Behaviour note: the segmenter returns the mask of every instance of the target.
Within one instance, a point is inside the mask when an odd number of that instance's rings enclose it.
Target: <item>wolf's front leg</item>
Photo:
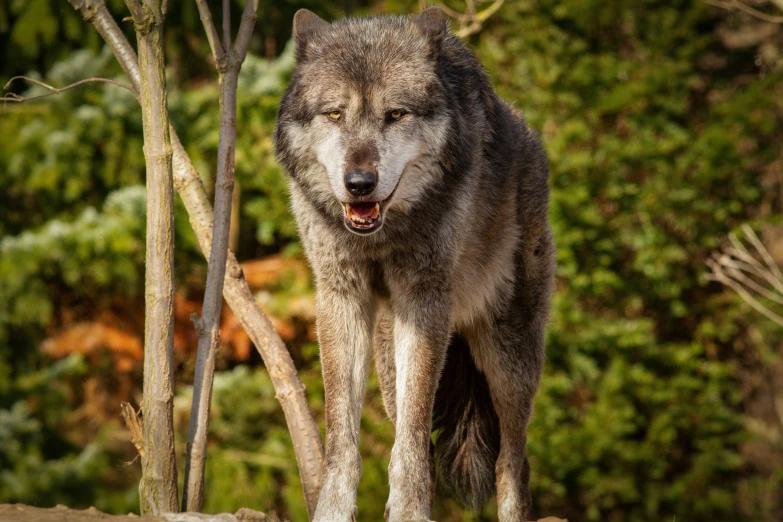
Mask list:
[[[325,393],[326,447],[321,490],[314,520],[318,522],[348,522],[355,519],[356,493],[361,470],[361,462],[358,447],[361,411],[369,366],[373,317],[373,306],[369,292],[356,291],[362,284],[351,284],[352,289],[328,287],[319,283],[317,298],[317,322]]]
[[[429,520],[432,500],[432,480],[430,461],[430,439],[434,398],[447,351],[450,312],[448,296],[437,289],[428,288],[406,289],[404,298],[395,302],[394,334],[396,378],[396,431],[389,469],[390,495],[387,504],[386,512],[389,522],[398,522],[414,520]]]

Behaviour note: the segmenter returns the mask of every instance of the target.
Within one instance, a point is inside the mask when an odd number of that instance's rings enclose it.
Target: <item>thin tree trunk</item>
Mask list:
[[[289,431],[291,435],[309,514],[312,519],[320,491],[323,448],[320,433],[307,404],[305,392],[292,360],[283,342],[257,304],[245,280],[241,269],[233,254],[229,250],[223,292],[225,299],[240,321],[259,352],[269,373],[285,415]],[[211,246],[213,213],[202,182],[172,126],[170,130],[173,153],[173,167],[174,185],[184,203],[201,248],[208,259]],[[106,7],[103,0],[67,0],[81,13],[85,20],[93,24],[112,50],[135,90],[139,92],[140,80],[139,65],[134,51]]]
[[[142,109],[144,147],[147,175],[146,272],[145,295],[145,338],[142,410],[143,414],[143,435],[145,452],[142,458],[142,477],[139,487],[142,516],[178,511],[177,474],[174,440],[173,417],[173,343],[174,327],[173,314],[174,292],[173,274],[174,232],[172,162],[162,38],[163,18],[158,1],[125,0],[133,16],[138,42],[141,78],[140,101]]]
[[[184,511],[201,511],[203,506],[204,477],[211,397],[216,355],[219,347],[220,321],[230,228],[234,183],[234,154],[236,143],[236,115],[238,75],[248,50],[249,37],[243,40],[244,48],[232,47],[230,31],[230,0],[223,0],[223,47],[214,36],[216,32],[206,0],[197,0],[198,5],[219,74],[220,124],[212,238],[206,287],[201,318],[194,314],[193,320],[199,337],[192,406],[190,419],[182,507]],[[258,0],[247,0],[246,7],[239,31],[240,35],[251,35],[255,24]]]

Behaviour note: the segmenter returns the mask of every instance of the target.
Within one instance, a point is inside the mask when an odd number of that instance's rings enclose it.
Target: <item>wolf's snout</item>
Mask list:
[[[356,197],[366,196],[372,193],[377,185],[378,179],[377,173],[361,169],[357,169],[347,173],[345,176],[345,186],[349,193]]]

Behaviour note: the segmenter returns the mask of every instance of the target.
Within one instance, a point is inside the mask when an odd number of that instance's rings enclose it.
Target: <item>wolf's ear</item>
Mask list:
[[[422,11],[413,17],[412,21],[431,42],[433,57],[437,58],[443,38],[448,34],[448,21],[443,11],[440,8],[432,6]]]
[[[306,9],[300,9],[295,13],[293,21],[293,34],[296,46],[296,54],[297,60],[302,61],[305,57],[308,41],[312,36],[330,25],[314,13]]]

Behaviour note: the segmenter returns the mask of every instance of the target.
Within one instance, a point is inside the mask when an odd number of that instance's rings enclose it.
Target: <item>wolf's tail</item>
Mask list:
[[[433,420],[433,428],[436,432],[435,453],[437,469],[442,481],[458,500],[478,512],[493,493],[495,486],[495,464],[499,455],[500,441],[498,417],[492,403],[486,378],[477,368],[471,356],[467,340],[455,335],[449,346],[447,358],[435,400]]]

